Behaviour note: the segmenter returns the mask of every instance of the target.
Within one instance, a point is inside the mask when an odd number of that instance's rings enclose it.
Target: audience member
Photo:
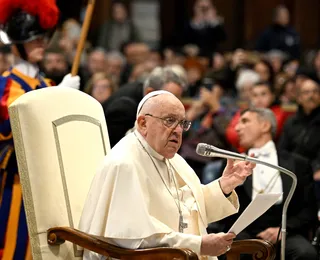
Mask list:
[[[273,16],[273,23],[270,27],[265,30],[257,41],[256,50],[263,52],[267,52],[273,50],[280,50],[288,55],[292,58],[300,58],[300,39],[299,35],[293,27],[289,25],[290,19],[290,14],[288,9],[284,5],[280,5],[275,8]]]
[[[93,97],[101,103],[101,104],[107,101],[110,96],[115,92],[115,85],[112,80],[110,76],[109,77],[106,73],[100,72],[94,74],[87,84],[85,91],[87,93]]]
[[[297,102],[299,106],[297,113],[286,122],[280,139],[278,145],[280,149],[299,154],[307,158],[311,161],[313,177],[316,182],[316,187],[318,203],[320,208],[320,138],[319,134],[320,128],[320,88],[319,84],[312,80],[309,79],[304,81],[298,89],[297,96]]]
[[[272,164],[281,166],[295,173],[298,179],[296,189],[288,208],[286,228],[287,234],[285,253],[288,260],[318,260],[315,249],[311,244],[309,238],[309,231],[314,230],[317,224],[317,212],[314,187],[312,177],[312,171],[310,165],[307,160],[298,155],[277,149],[273,140],[276,134],[276,120],[272,111],[264,108],[252,108],[242,112],[239,122],[236,126],[236,130],[239,136],[240,144],[246,150],[248,154],[254,154],[256,158]],[[274,244],[278,244],[277,238],[279,234],[280,230],[282,215],[282,209],[289,192],[292,182],[290,177],[264,165],[257,164],[252,175],[247,178],[243,184],[235,189],[239,196],[240,208],[238,213],[222,221],[226,225],[224,229],[228,230],[234,222],[250,203],[258,194],[279,193],[283,193],[279,200],[269,210],[238,234],[236,240],[257,238],[269,241]],[[278,250],[276,259],[280,259],[280,250]],[[243,259],[252,259],[252,257],[247,257]]]
[[[120,51],[124,44],[131,42],[138,42],[140,39],[138,31],[136,27],[130,19],[128,13],[126,5],[122,2],[117,0],[112,3],[111,10],[111,20],[105,22],[101,27],[98,33],[98,39],[96,45],[105,49],[108,51]]]

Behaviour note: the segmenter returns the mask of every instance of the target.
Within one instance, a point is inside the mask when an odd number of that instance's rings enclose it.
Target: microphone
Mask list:
[[[294,193],[297,183],[297,178],[295,174],[287,169],[280,166],[274,165],[264,161],[246,155],[242,155],[237,153],[224,150],[208,144],[203,143],[199,143],[196,149],[196,153],[202,156],[209,157],[217,157],[252,162],[257,164],[261,164],[266,166],[277,170],[280,172],[290,176],[293,181],[288,195],[284,203],[282,212],[281,233],[282,237],[281,238],[281,260],[285,260],[285,253],[286,233],[287,211],[288,206]]]
[[[197,146],[196,151],[196,153],[202,156],[209,157],[217,157],[229,159],[242,160],[246,161],[246,155],[243,155],[225,150],[217,148],[217,147],[203,143],[199,143]]]

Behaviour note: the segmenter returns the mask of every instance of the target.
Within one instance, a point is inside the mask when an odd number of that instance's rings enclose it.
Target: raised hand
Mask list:
[[[228,159],[227,164],[222,175],[222,176],[219,181],[220,181],[220,185],[222,190],[225,194],[228,194],[234,190],[237,186],[241,185],[245,181],[248,176],[252,174],[252,170],[253,170],[256,164],[249,162],[243,162],[245,161],[237,162],[232,159]],[[254,155],[249,155],[252,156]]]

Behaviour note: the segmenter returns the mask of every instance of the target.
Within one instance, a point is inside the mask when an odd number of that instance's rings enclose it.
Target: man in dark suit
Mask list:
[[[298,183],[294,194],[289,206],[287,214],[287,229],[286,252],[286,259],[291,260],[295,259],[314,260],[318,258],[315,250],[308,239],[309,231],[317,225],[317,210],[312,177],[312,171],[308,161],[297,155],[291,154],[277,150],[272,138],[276,132],[276,120],[271,110],[267,109],[252,109],[244,110],[236,127],[238,133],[241,146],[247,148],[248,154],[253,155],[261,160],[287,168],[297,175]],[[293,180],[288,176],[268,167],[258,164],[254,170],[252,176],[248,177],[244,183],[236,189],[239,198],[240,206],[239,213],[229,218],[225,221],[226,229],[229,229],[234,222],[254,198],[260,193],[283,193],[282,198],[265,213],[251,224],[243,231],[237,235],[237,239],[260,238],[271,242],[277,245],[277,237],[280,230],[283,204],[288,195]]]
[[[184,78],[179,75],[170,67],[161,68],[157,67],[152,71],[150,75],[144,83],[140,82],[129,83],[128,85],[122,87],[117,91],[103,104],[102,104],[104,111],[108,128],[109,137],[111,148],[125,135],[128,130],[134,127],[134,123],[136,119],[136,113],[138,104],[145,95],[153,91],[162,89],[171,92],[180,99],[186,85]]]

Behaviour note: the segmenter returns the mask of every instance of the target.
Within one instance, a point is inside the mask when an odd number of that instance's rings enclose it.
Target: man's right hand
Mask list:
[[[229,247],[230,247],[233,242],[233,240],[236,236],[235,234],[231,233],[220,233],[216,234],[210,234],[202,236],[201,251],[201,255],[219,256],[227,252]]]

